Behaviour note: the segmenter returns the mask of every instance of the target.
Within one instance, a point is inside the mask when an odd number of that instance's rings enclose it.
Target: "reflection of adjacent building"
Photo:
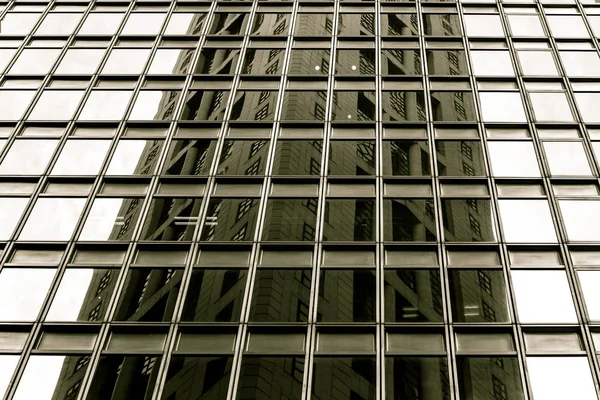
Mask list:
[[[443,322],[442,280],[438,269],[386,269],[384,293],[385,322],[401,323]],[[245,269],[197,269],[193,271],[183,307],[182,322],[239,322],[247,276]],[[116,321],[168,322],[172,318],[183,275],[181,270],[162,268],[131,268],[119,297],[115,315]],[[251,295],[250,318],[252,322],[307,322],[310,302],[311,270],[259,270]],[[318,322],[375,322],[377,288],[374,270],[326,270],[321,271],[317,317]],[[223,400],[231,373],[231,356],[172,359],[161,399],[169,400],[186,399]],[[243,369],[245,376],[239,387],[240,399],[294,399],[302,383],[303,357],[257,358],[246,360]],[[439,359],[398,359],[386,368],[386,382],[403,382],[388,386],[387,393],[394,399],[448,399],[450,391],[447,362]],[[465,275],[453,280],[451,290],[457,301],[456,322],[497,322],[506,308],[504,277],[484,273]],[[257,225],[259,198],[222,197],[211,197],[200,241],[251,242]],[[153,197],[142,231],[142,240],[190,241],[197,226],[202,197]],[[438,238],[432,199],[387,198],[384,202],[384,240],[395,242],[435,242]],[[375,361],[343,357],[320,370],[313,383],[324,399],[370,399],[375,391]],[[324,204],[324,241],[375,241],[376,200],[372,199],[332,199]],[[269,201],[265,214],[273,223],[263,240],[315,241],[317,199],[290,200]],[[125,399],[136,390],[140,399],[150,398],[160,362],[155,356],[116,358],[118,365],[102,364],[96,376],[107,375],[106,387],[114,386],[110,399]],[[225,139],[217,163],[217,176],[247,176],[264,174],[270,148],[268,139],[239,140]],[[327,162],[328,176],[351,177],[375,175],[376,151],[374,140],[332,140]],[[489,203],[461,199],[447,206],[444,225],[447,240],[486,241],[481,232],[492,232]],[[207,175],[216,152],[216,139],[175,139],[168,151],[164,174],[186,176]],[[273,174],[315,176],[321,172],[322,141],[280,140],[274,161]],[[383,155],[388,176],[431,176],[429,149],[426,141],[390,140]],[[236,120],[260,120],[272,118],[278,91],[237,91],[232,112]],[[106,314],[109,303],[102,293],[112,293],[117,281],[118,270],[103,270],[93,275],[79,319],[93,321]],[[218,120],[228,101],[225,91],[217,90],[191,91],[185,101],[183,119],[203,121]],[[425,120],[425,103],[422,94],[415,92],[391,92],[382,112],[394,121]],[[326,100],[319,93],[298,91],[285,98],[286,118],[292,120],[320,120],[325,114]],[[375,119],[375,93],[349,92],[332,98],[335,114],[355,120]],[[204,49],[195,73],[211,75],[232,74],[239,61],[239,49]],[[88,357],[74,357],[65,364],[53,400],[65,399],[66,391],[83,378]],[[460,141],[455,141],[438,158],[438,170],[456,177],[465,175],[466,156]],[[413,50],[396,50],[383,67],[383,74],[399,71],[420,73],[421,61]],[[140,212],[141,200],[125,200],[109,240],[119,240],[129,235],[136,224],[126,225]],[[283,51],[257,53],[243,73],[266,76],[283,64]],[[217,14],[210,33],[217,35],[237,34],[244,31],[244,14]],[[497,366],[482,366],[481,377],[474,377],[480,391],[490,396],[498,380],[510,389],[510,382],[503,382]],[[355,65],[362,71],[375,70],[370,52],[357,50],[343,53],[336,62],[341,65]],[[142,153],[134,175],[144,175],[162,143],[149,141]],[[450,119],[461,121],[460,102],[454,94],[443,94],[437,100],[450,104],[457,114]],[[267,13],[260,24],[278,29],[288,17]],[[156,118],[162,119],[177,99],[165,92]],[[279,393],[260,392],[260,380],[278,380]],[[310,73],[321,60],[294,65],[295,74]],[[390,21],[390,26],[381,29],[409,29],[413,21]],[[89,399],[108,399],[99,385],[94,385]],[[482,287],[482,282],[489,282],[490,291]],[[484,166],[472,165],[473,169],[485,170]],[[286,371],[275,376],[272,371]]]

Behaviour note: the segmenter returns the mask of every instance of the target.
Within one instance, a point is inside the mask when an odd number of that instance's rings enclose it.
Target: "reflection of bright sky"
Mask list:
[[[62,279],[57,293],[52,302],[52,305],[46,318],[49,321],[77,321],[93,276],[93,269],[67,269]]]
[[[31,356],[12,400],[50,400],[54,393],[65,358],[65,356],[50,356],[46,355],[42,356]]]
[[[107,175],[132,175],[138,165],[141,156],[146,146],[147,142],[143,140],[121,140],[118,145],[107,171]]]
[[[583,357],[527,357],[527,364],[534,400],[597,400],[593,382],[587,358]]]
[[[19,359],[19,355],[0,355],[0,396],[2,396],[6,390],[10,382],[13,373]]]
[[[80,236],[78,240],[108,240],[113,229],[123,201],[123,199],[117,198],[100,198],[95,200]]]
[[[514,290],[516,295],[517,309],[519,318],[522,323],[564,323],[571,322],[576,323],[577,319],[572,299],[565,272],[564,271],[542,270],[512,270],[511,272]]]
[[[587,308],[588,315],[590,320],[599,321],[600,319],[600,290],[597,289],[600,288],[600,271],[578,271],[579,280],[582,288]]]
[[[532,242],[536,243],[551,242],[556,242],[557,240],[548,203],[546,200],[499,200],[500,214],[506,242]]]
[[[20,240],[69,240],[83,208],[86,200],[85,198],[40,198],[35,205],[19,237]]]
[[[19,268],[4,268],[0,273],[0,321],[33,321],[37,316],[48,290],[55,273],[55,269]]]

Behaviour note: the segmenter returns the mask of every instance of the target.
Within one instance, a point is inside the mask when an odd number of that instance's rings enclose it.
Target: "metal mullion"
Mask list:
[[[382,93],[381,51],[382,47],[381,28],[381,5],[379,1],[375,1],[374,19],[375,23],[375,90],[377,103],[376,107],[375,128],[375,143],[376,177],[375,184],[376,222],[377,226],[376,235],[375,258],[376,290],[376,334],[375,338],[376,350],[376,399],[385,399],[385,316],[384,312],[385,302],[384,289],[385,285],[384,276],[384,264],[385,248],[383,244],[384,238],[383,194],[384,190],[383,173],[383,139],[382,116],[383,112]]]
[[[304,391],[303,396],[303,400],[308,400],[311,398],[313,373],[314,369],[313,367],[317,345],[317,320],[319,296],[319,288],[321,267],[323,256],[323,243],[322,238],[326,195],[326,186],[328,182],[327,167],[328,169],[330,146],[332,104],[336,56],[338,35],[337,35],[340,10],[340,3],[336,1],[333,5],[331,41],[329,65],[327,95],[327,104],[325,112],[325,121],[323,121],[323,146],[320,179],[320,185],[318,193],[317,220],[315,231],[315,252],[314,257],[315,261],[311,291],[310,311],[309,322],[309,331],[307,337],[307,357],[305,361],[304,382],[303,387]]]
[[[422,80],[426,107],[426,130],[430,155],[431,182],[433,194],[433,201],[436,212],[436,227],[438,231],[437,248],[439,263],[438,270],[440,274],[442,301],[444,316],[444,334],[447,345],[446,358],[448,365],[448,374],[450,394],[450,400],[458,399],[458,393],[454,392],[459,388],[456,365],[456,355],[454,343],[454,333],[449,293],[449,274],[447,267],[446,247],[442,214],[441,184],[437,167],[437,159],[435,129],[433,119],[428,66],[426,61],[427,53],[426,38],[423,23],[423,17],[428,14],[423,13],[422,4],[417,1],[416,8],[419,31],[419,50],[421,54],[421,67],[423,76]],[[462,20],[459,9],[457,16]],[[464,33],[462,39],[464,46]],[[463,32],[465,28],[461,25]]]

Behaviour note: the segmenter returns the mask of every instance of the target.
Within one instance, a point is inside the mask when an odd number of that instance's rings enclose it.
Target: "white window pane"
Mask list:
[[[117,74],[121,75],[128,74],[141,74],[146,63],[146,61],[150,53],[150,49],[115,49],[110,54],[101,72],[104,74]]]
[[[72,235],[74,229],[85,203],[85,199],[77,198],[40,198],[35,205],[19,237],[20,240],[49,240],[54,241],[69,240]]]
[[[470,14],[466,14],[464,18],[467,36],[499,37],[504,36],[504,33],[499,15]]]
[[[574,94],[576,102],[582,116],[583,121],[589,123],[600,122],[600,114],[598,111],[600,104],[600,93],[586,93],[576,92]]]
[[[132,175],[139,171],[138,166],[141,166],[141,156],[146,146],[147,142],[143,140],[120,140],[113,156],[106,173],[108,175]]]
[[[29,199],[27,198],[0,198],[0,220],[0,240],[8,240],[17,224],[26,206]]]
[[[131,91],[92,91],[79,117],[80,120],[118,120],[122,118],[131,96]]]
[[[477,76],[514,76],[514,72],[510,56],[508,51],[471,51],[471,58],[473,66],[473,73]]]
[[[527,357],[527,364],[534,400],[562,400],[566,399],[589,400],[598,400],[596,393],[587,357]]]
[[[186,13],[173,13],[165,29],[164,34],[184,35],[191,32],[193,29],[202,24],[203,19],[200,18],[198,14]],[[192,21],[196,20],[194,25],[192,25]]]
[[[104,49],[69,49],[59,64],[56,70],[55,74],[91,74],[95,73],[104,55],[105,51]]]
[[[3,71],[6,66],[12,58],[16,51],[15,49],[0,49],[0,72]]]
[[[0,120],[17,120],[21,118],[25,110],[29,104],[35,93],[35,91],[30,90],[22,91],[14,90],[16,91],[4,90],[0,90]]]
[[[600,76],[600,59],[596,52],[566,51],[560,51],[559,53],[567,74],[570,77],[589,77]]]
[[[546,36],[541,24],[539,17],[536,15],[508,15],[508,19],[511,31],[513,37],[544,37]]]
[[[0,273],[0,321],[33,321],[37,317],[43,302],[55,273],[54,269],[24,268],[4,268]]]
[[[540,177],[540,172],[536,155],[533,146],[532,142],[507,142],[492,141],[488,142],[491,159],[493,175],[501,177]]]
[[[83,95],[84,91],[80,90],[46,90],[41,95],[28,118],[28,120],[68,120],[72,119],[74,113]]]
[[[572,16],[560,15],[550,15],[545,18],[547,18],[551,33],[554,37],[565,38],[589,38],[589,34],[581,17],[573,15]]]
[[[158,49],[155,54],[148,70],[148,74],[165,74],[182,73],[176,70],[176,66],[181,56],[185,55],[187,52],[177,49]]]
[[[83,229],[79,238],[79,240],[108,240],[113,238],[111,234],[123,205],[123,199],[117,198],[116,199],[100,198],[95,200],[86,221]],[[121,212],[121,216],[125,213]]]
[[[591,175],[592,173],[583,146],[580,142],[544,142],[543,145],[552,175]]]
[[[515,92],[480,92],[480,97],[483,121],[488,122],[526,122],[526,118],[520,94]]]
[[[91,269],[78,269],[67,269],[61,280],[59,288],[55,296],[52,301],[52,305],[46,317],[46,321],[77,321],[84,308],[90,305],[84,301],[87,297],[88,291],[93,289],[90,285],[95,271]]]
[[[15,393],[13,400],[30,400],[34,399],[45,400],[49,400],[53,398],[58,385],[60,385],[59,379],[63,370],[63,364],[66,368],[64,355],[32,355],[28,361]]]
[[[572,200],[559,200],[559,206],[567,232],[567,236],[570,241],[600,241],[600,201]]]
[[[540,75],[557,76],[558,72],[556,66],[553,55],[550,51],[518,51],[518,56],[521,66],[524,75]]]
[[[4,16],[1,25],[1,33],[5,35],[12,34],[28,34],[31,30],[39,18],[41,14],[39,13],[9,13]]]
[[[43,75],[48,73],[61,51],[60,49],[41,49],[33,48],[31,49],[25,49],[19,56],[8,72],[10,74],[28,74]]]
[[[589,320],[594,321],[600,321],[600,290],[597,289],[600,288],[600,271],[577,271],[579,280],[583,293],[586,304]]]
[[[8,153],[0,165],[0,175],[38,175],[43,173],[58,143],[58,140],[16,140],[12,145]]]
[[[158,13],[131,13],[121,33],[124,35],[154,35],[158,34],[165,18],[166,14]]]
[[[107,140],[68,140],[52,170],[52,175],[94,175],[98,173],[110,145],[111,141]]]
[[[4,393],[8,387],[17,364],[20,358],[20,355],[0,355],[0,394],[4,395]]]
[[[36,31],[36,34],[49,35],[69,35],[72,33],[82,17],[82,13],[49,13],[44,19],[42,23]]]
[[[549,206],[547,200],[499,200],[500,213],[506,242],[530,242],[534,243],[553,242],[557,242],[557,239]]]
[[[568,102],[565,93],[530,93],[530,97],[533,107],[536,122],[537,121],[568,122],[574,121],[573,116]]]
[[[512,270],[511,272],[514,290],[516,297],[517,308],[519,319],[521,323],[576,323],[577,319],[570,290],[565,273],[564,271],[532,270]]]
[[[123,18],[123,14],[119,13],[90,13],[78,33],[81,34],[100,34],[111,35],[115,33]]]

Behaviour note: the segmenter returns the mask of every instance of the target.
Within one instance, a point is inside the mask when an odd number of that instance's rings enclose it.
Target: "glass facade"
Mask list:
[[[600,191],[600,8],[593,0],[333,1],[10,1],[0,1],[0,397],[10,400],[598,400],[600,366]]]

